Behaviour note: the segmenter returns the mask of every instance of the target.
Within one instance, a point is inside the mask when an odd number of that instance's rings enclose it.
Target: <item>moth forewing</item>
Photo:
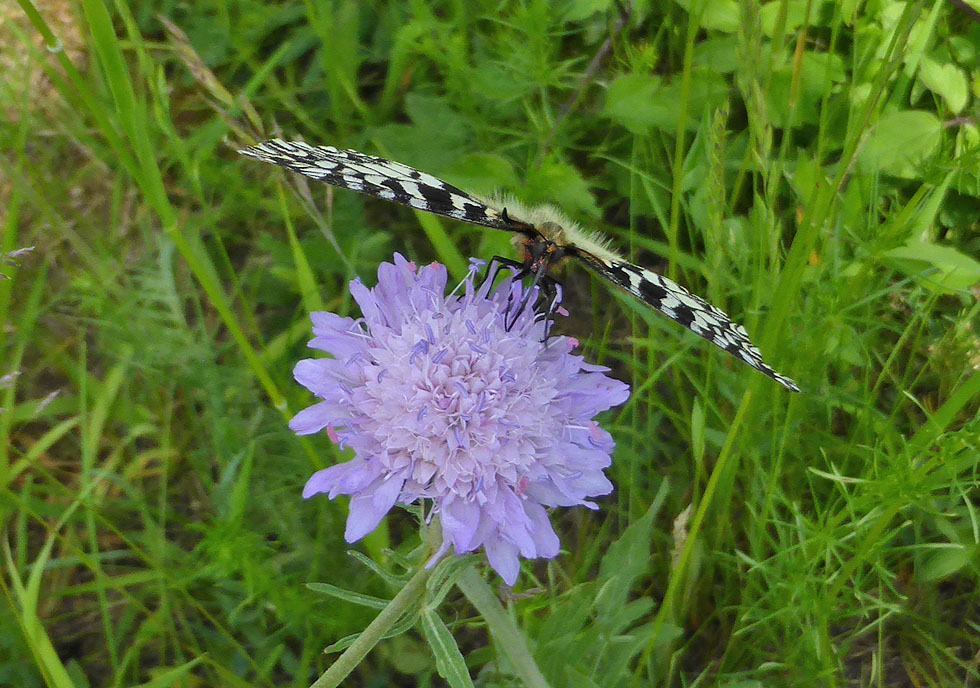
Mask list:
[[[433,176],[400,163],[353,151],[326,146],[311,146],[303,142],[290,142],[274,139],[241,149],[240,154],[286,168],[322,182],[418,209],[474,224],[513,231],[513,227],[501,217],[500,212],[477,198]]]

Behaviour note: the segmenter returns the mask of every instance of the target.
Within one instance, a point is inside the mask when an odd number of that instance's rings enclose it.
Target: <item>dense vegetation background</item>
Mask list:
[[[275,133],[391,156],[473,190],[506,188],[528,202],[552,201],[641,261],[672,276],[744,322],[772,365],[801,383],[797,396],[575,269],[567,271],[564,330],[635,389],[629,404],[604,418],[618,445],[610,475],[617,488],[596,513],[554,513],[565,551],[555,561],[530,563],[505,601],[552,685],[927,686],[977,685],[980,630],[977,463],[980,452],[980,336],[978,332],[980,16],[961,1],[684,0],[617,4],[608,0],[214,3],[21,1],[0,6],[0,233],[7,258],[0,283],[0,511],[4,568],[0,639],[0,684],[20,686],[305,686],[336,657],[322,648],[363,628],[378,611],[306,587],[315,581],[386,599],[398,588],[346,551],[343,503],[299,498],[308,475],[343,458],[324,436],[300,442],[285,421],[311,399],[291,378],[292,365],[306,354],[310,310],[352,311],[345,283],[357,275],[372,284],[378,263],[398,251],[420,261],[440,260],[460,277],[467,256],[511,255],[507,237],[311,184],[234,154],[238,146]],[[378,646],[348,685],[444,685],[422,633],[412,629]],[[465,598],[452,590],[439,607],[479,686],[514,685],[498,648]],[[413,515],[400,511],[357,549],[391,572],[418,538]]]

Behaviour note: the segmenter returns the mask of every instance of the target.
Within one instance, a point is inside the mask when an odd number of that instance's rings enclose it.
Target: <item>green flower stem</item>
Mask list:
[[[485,620],[493,637],[513,666],[517,674],[527,688],[549,688],[549,685],[531,655],[523,634],[510,617],[489,586],[477,572],[473,566],[469,566],[461,574],[456,584]]]
[[[401,616],[405,612],[413,607],[425,592],[427,582],[435,567],[433,566],[427,568],[423,565],[412,577],[402,589],[329,668],[312,684],[309,688],[335,688],[345,679]]]

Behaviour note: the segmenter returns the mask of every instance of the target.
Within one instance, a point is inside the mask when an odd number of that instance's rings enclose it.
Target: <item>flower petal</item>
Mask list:
[[[337,404],[329,402],[321,402],[300,411],[289,422],[289,428],[298,435],[307,435],[316,433],[329,425],[339,424],[339,408]]]
[[[370,325],[384,325],[380,320],[380,314],[373,294],[358,278],[350,282],[349,288],[352,296],[361,309],[365,321]]]
[[[326,311],[316,311],[310,313],[311,320],[313,324],[312,328],[315,335],[321,335],[340,334],[348,332],[354,324],[353,318],[341,316],[332,312]]]
[[[308,480],[303,491],[303,497],[307,498],[319,493],[328,492],[331,499],[340,494],[353,494],[359,492],[378,478],[377,473],[365,462],[358,459],[335,465],[318,471]]]
[[[474,540],[480,523],[481,510],[475,502],[462,499],[451,499],[443,505],[440,514],[444,540],[451,541],[456,552],[461,553],[469,551],[475,548]]]
[[[517,548],[514,544],[507,542],[500,538],[490,540],[486,544],[486,549],[488,560],[491,566],[501,577],[507,585],[512,586],[516,581],[520,567]]]
[[[404,480],[393,477],[377,481],[374,489],[369,488],[353,497],[350,502],[350,511],[346,526],[345,539],[348,543],[354,542],[375,529],[382,519],[396,502]]]
[[[547,513],[543,507],[538,503],[526,500],[524,504],[525,511],[532,523],[531,533],[536,547],[536,557],[551,558],[557,555],[560,550],[560,541],[554,530]]]

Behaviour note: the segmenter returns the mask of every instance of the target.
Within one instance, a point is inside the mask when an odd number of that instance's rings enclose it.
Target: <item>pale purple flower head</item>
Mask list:
[[[437,263],[419,269],[397,253],[393,262],[379,266],[377,287],[369,290],[357,279],[349,287],[364,316],[357,320],[327,312],[312,313],[314,337],[309,346],[328,352],[334,357],[302,360],[295,366],[294,378],[322,400],[297,414],[289,425],[300,436],[326,430],[333,441],[356,451],[353,460],[316,472],[304,487],[304,498],[322,492],[352,495],[345,539],[353,543],[374,529],[393,505],[430,497],[443,531],[443,546],[462,554],[484,546],[491,565],[509,585],[516,581],[520,558],[555,557],[560,545],[544,507],[581,505],[597,508],[588,498],[609,493],[613,487],[604,474],[614,446],[611,436],[591,419],[597,414],[627,400],[629,386],[605,375],[606,368],[589,364],[571,352],[577,342],[567,337],[551,337],[545,345],[543,315],[528,306],[508,330],[504,315],[520,302],[524,287],[507,276],[496,288],[475,283],[478,262],[453,293],[446,295],[447,270]]]

